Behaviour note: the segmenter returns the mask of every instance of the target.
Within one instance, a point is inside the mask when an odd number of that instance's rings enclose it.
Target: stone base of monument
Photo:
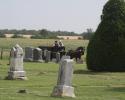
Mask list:
[[[74,88],[70,86],[60,85],[56,86],[55,86],[53,90],[52,96],[59,97],[70,97],[74,98],[75,96],[74,92]]]
[[[56,59],[54,58],[53,57],[52,62],[56,63]]]
[[[45,61],[41,60],[36,61],[39,62],[43,63]]]
[[[39,62],[43,63],[45,61],[41,60],[33,60],[33,62]]]
[[[24,58],[24,61],[27,62],[32,62],[34,60],[30,58]]]
[[[26,76],[26,72],[24,71],[11,71],[7,73],[9,74],[8,75],[6,79],[14,80],[17,79],[23,80],[27,80],[27,77],[24,76]]]

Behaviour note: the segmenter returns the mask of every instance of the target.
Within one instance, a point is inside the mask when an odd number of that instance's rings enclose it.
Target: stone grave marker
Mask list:
[[[26,47],[25,50],[25,56],[24,61],[33,61],[33,52],[34,48],[32,47]]]
[[[46,50],[46,54],[45,61],[46,63],[50,62],[51,58],[51,51]]]
[[[56,63],[59,63],[60,61],[60,53],[58,51],[56,54]]]
[[[42,54],[42,50],[39,48],[35,48],[33,51],[33,61],[42,62],[43,62]]]
[[[70,59],[70,56],[64,55],[63,57],[62,55],[61,61],[63,61],[65,59]]]
[[[73,60],[71,59],[62,59],[60,65],[58,76],[57,86],[54,87],[52,94],[52,96],[56,96],[59,97],[57,96],[61,97],[65,96],[70,97],[75,97],[74,90],[73,86],[72,88],[72,83],[73,69]]]
[[[9,70],[7,79],[20,79],[24,80],[28,78],[26,78],[26,73],[23,68],[23,50],[17,43],[16,46],[11,49],[10,54],[10,70]]]

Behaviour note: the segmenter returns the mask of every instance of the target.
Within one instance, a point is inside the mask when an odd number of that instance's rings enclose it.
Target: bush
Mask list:
[[[33,39],[59,39],[57,37],[53,35],[54,36],[48,35],[50,36],[43,36],[38,34],[30,37]]]
[[[125,71],[125,4],[124,0],[109,0],[104,7],[102,16],[101,17],[101,22],[98,27],[94,35],[90,41],[87,48],[87,57],[86,55],[87,62],[87,66],[89,70],[100,71]]]
[[[23,38],[23,35],[18,34],[14,34],[11,38]]]
[[[5,34],[0,34],[0,38],[6,38]]]

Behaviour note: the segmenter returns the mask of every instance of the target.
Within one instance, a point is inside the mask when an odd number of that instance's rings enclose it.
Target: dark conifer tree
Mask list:
[[[87,66],[89,70],[100,71],[125,71],[125,1],[123,0],[109,0],[105,5],[103,9],[103,11],[101,17],[101,21],[93,37],[89,43],[87,49],[87,57],[86,55],[87,62]]]

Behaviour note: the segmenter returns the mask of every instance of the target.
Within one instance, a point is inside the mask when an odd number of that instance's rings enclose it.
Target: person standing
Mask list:
[[[60,39],[59,42],[59,47],[64,47],[64,45]]]
[[[55,47],[59,47],[59,45],[58,41],[55,41],[53,45]]]

